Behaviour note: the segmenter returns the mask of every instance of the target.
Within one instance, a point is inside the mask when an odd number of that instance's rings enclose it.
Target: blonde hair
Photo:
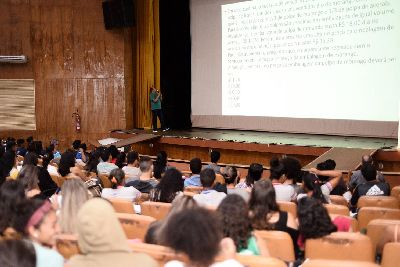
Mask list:
[[[89,198],[88,190],[86,186],[81,179],[67,179],[63,184],[61,189],[62,195],[61,207],[60,212],[60,224],[61,232],[67,234],[77,234],[77,224],[76,226],[77,218],[77,214],[80,208]]]

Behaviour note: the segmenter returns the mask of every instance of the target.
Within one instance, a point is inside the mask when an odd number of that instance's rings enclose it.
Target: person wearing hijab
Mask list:
[[[88,201],[84,204],[78,213],[77,220],[78,242],[81,254],[73,256],[67,266],[74,267],[107,267],[111,266],[126,267],[144,266],[153,267],[158,267],[158,263],[149,256],[145,254],[132,252],[128,245],[128,242],[124,233],[121,225],[111,204],[104,200],[99,198],[95,198]]]

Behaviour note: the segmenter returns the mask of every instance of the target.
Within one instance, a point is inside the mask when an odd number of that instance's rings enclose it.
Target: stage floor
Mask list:
[[[174,137],[198,139],[240,142],[266,144],[303,146],[326,147],[361,148],[366,149],[394,149],[397,145],[397,139],[354,137],[337,136],[304,134],[286,133],[262,132],[254,131],[232,130],[196,128],[193,128],[190,130],[170,130],[166,132],[160,132],[156,134],[166,137]],[[122,132],[139,132],[152,133],[152,130],[140,130],[135,129]]]

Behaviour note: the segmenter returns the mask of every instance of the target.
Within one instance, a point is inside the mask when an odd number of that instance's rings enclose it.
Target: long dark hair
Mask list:
[[[26,198],[25,193],[25,189],[22,183],[18,181],[14,180],[10,180],[3,183],[0,188],[0,235],[6,230],[6,228],[11,226],[12,221],[17,211],[17,207],[20,202]]]
[[[315,174],[310,173],[306,173],[303,177],[303,181],[304,189],[306,193],[311,191],[312,193],[312,198],[314,198],[322,202],[323,203],[328,203],[326,199],[321,190],[321,186],[320,182],[318,178]]]
[[[75,156],[73,152],[67,151],[61,155],[61,157],[59,165],[59,172],[62,177],[63,177],[67,176],[70,172],[70,168],[75,166]]]
[[[278,157],[272,157],[270,161],[270,178],[271,180],[275,179],[279,179],[284,173],[284,166],[282,162],[280,161]]]
[[[178,170],[174,168],[172,168],[167,170],[161,180],[157,186],[155,190],[155,194],[154,201],[164,202],[171,203],[175,197],[177,192],[183,191],[184,187],[184,181],[182,178],[182,173]]]
[[[270,230],[274,227],[268,222],[273,212],[276,212],[280,210],[278,205],[276,201],[276,197],[275,190],[270,180],[263,180],[254,184],[251,194],[249,202],[250,216],[252,223],[253,229],[264,230]]]
[[[257,163],[252,163],[249,167],[247,176],[246,177],[246,181],[245,181],[247,186],[252,186],[254,183],[255,182],[260,180],[262,176],[263,171],[263,167],[261,164]]]
[[[236,194],[231,194],[224,198],[218,207],[217,211],[219,214],[221,219],[221,223],[223,230],[224,237],[230,237],[234,242],[238,253],[242,249],[249,247],[248,246],[248,240],[251,236],[252,227],[251,222],[248,216],[249,212],[248,207],[244,199],[240,196]]]
[[[299,232],[305,240],[312,238],[319,238],[328,235],[333,232],[337,231],[337,227],[333,224],[327,210],[319,200],[313,198],[305,197],[298,200],[297,215],[299,223]]]
[[[167,164],[167,153],[164,151],[160,151],[157,155],[157,157],[153,164],[153,176],[157,179],[161,179],[163,173],[165,172]]]

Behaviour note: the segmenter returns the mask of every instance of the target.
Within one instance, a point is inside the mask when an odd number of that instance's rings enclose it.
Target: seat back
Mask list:
[[[216,174],[216,176],[215,183],[219,183],[223,185],[225,184],[225,180],[223,176],[224,175],[218,174]]]
[[[133,252],[138,252],[147,254],[160,264],[159,265],[159,266],[163,266],[169,261],[173,260],[180,259],[180,256],[174,252],[171,248],[163,246],[150,244],[142,243],[129,243],[129,245]]]
[[[294,251],[293,242],[289,234],[285,232],[279,231],[255,231],[255,234],[264,240],[267,246],[270,256],[276,258],[286,261],[294,261],[295,259]]]
[[[400,220],[392,220],[378,219],[374,219],[369,222],[367,226],[367,236],[370,238],[374,248],[374,252],[376,249],[376,247],[383,235],[387,226],[394,225],[400,225]]]
[[[158,220],[160,220],[166,217],[170,210],[172,205],[170,203],[156,202],[146,201],[142,203],[141,204],[141,214],[145,215],[150,216]]]
[[[112,198],[114,199],[108,199],[111,203],[116,213],[124,213],[135,214],[134,208],[133,205],[134,205],[131,201],[120,199]]]
[[[156,220],[155,218],[148,216],[135,214],[117,213],[117,216],[128,239],[136,239],[136,238],[144,240],[144,238],[146,234],[150,224]]]
[[[346,260],[365,261],[374,262],[375,254],[373,250],[372,243],[368,237],[359,233],[335,232],[320,239],[307,239],[305,246],[305,257],[311,259]]]
[[[295,218],[297,218],[297,205],[295,203],[291,202],[281,201],[277,201],[278,204],[281,211],[284,211],[290,213]]]
[[[349,208],[347,206],[332,204],[324,204],[325,208],[327,209],[329,214],[334,214],[346,216],[349,216],[350,214]]]
[[[398,199],[392,196],[363,196],[361,197],[360,197],[357,203],[357,207],[359,208],[366,207],[379,207],[395,209],[399,209],[399,204]]]
[[[101,181],[103,185],[103,188],[112,188],[112,184],[108,177],[110,177],[106,174],[99,174],[98,176]]]
[[[399,203],[400,201],[400,186],[396,186],[392,188],[391,193],[390,195],[398,199]]]
[[[384,247],[382,257],[381,267],[398,267],[400,263],[400,244],[399,242],[397,243],[387,243]]]
[[[236,260],[240,262],[243,266],[252,267],[266,267],[264,266],[273,267],[286,267],[287,265],[281,260],[275,258],[269,257],[258,256],[250,255],[240,255],[236,254]]]
[[[199,194],[203,189],[203,187],[193,186],[187,186],[189,187],[185,187],[184,191],[189,192],[196,193],[194,194]]]
[[[344,197],[343,196],[335,195],[331,195],[329,196],[332,203],[332,204],[346,206],[344,207],[348,207],[348,203]]]
[[[312,260],[306,261],[301,265],[304,267],[339,267],[337,266],[344,267],[379,267],[379,265],[371,262],[361,261],[332,260],[322,260],[316,259],[318,260]]]
[[[375,219],[383,219],[400,220],[400,209],[390,209],[386,208],[370,207],[364,207],[359,210],[358,215],[358,219],[359,227],[360,231],[364,231],[367,227],[369,222]]]
[[[55,237],[55,242],[57,251],[66,259],[68,259],[73,256],[80,253],[77,237],[72,235],[68,235],[60,234]]]

